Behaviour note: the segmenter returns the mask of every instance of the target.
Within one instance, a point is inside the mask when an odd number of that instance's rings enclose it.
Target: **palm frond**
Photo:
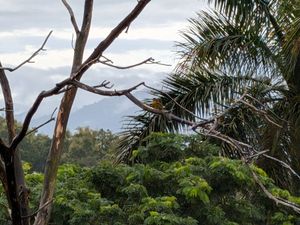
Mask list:
[[[184,119],[197,122],[224,110],[234,100],[239,98],[245,91],[254,98],[247,99],[248,103],[261,112],[263,111],[267,118],[254,111],[244,103],[238,104],[230,109],[218,127],[219,131],[237,140],[250,144],[258,151],[268,150],[270,155],[276,157],[300,171],[300,150],[300,97],[300,4],[299,0],[208,0],[215,3],[217,11],[201,12],[196,19],[190,19],[190,28],[182,33],[185,41],[177,44],[181,59],[174,73],[169,75],[163,82],[164,87],[163,91],[153,91],[152,94],[162,102],[166,110]],[[152,131],[166,131],[170,132],[182,129],[181,124],[169,121],[162,116],[143,112],[138,115],[130,118],[123,133],[124,141],[121,147],[121,158],[129,158],[133,148]],[[269,167],[263,165],[267,161],[263,160],[261,166],[266,169],[279,184],[285,187],[290,186],[291,174],[274,163]],[[223,149],[225,154],[234,157],[239,154],[225,145]],[[283,175],[286,179],[279,180]]]
[[[252,89],[260,84],[271,85],[269,84],[265,84],[265,80],[254,79],[250,77],[232,77],[224,75],[208,73],[207,71],[202,73],[192,73],[187,76],[180,76],[173,74],[164,81],[165,90],[163,92],[159,91],[152,91],[154,98],[159,98],[165,109],[180,117],[191,121],[195,121],[199,120],[199,117],[206,117],[214,114],[218,111],[222,111],[233,100],[242,94],[247,88]],[[142,112],[136,116],[130,116],[124,125],[123,124],[124,131],[120,133],[121,141],[118,149],[120,153],[118,157],[118,161],[125,161],[130,158],[132,150],[136,148],[144,138],[148,136],[152,132],[156,131],[165,132],[174,132],[179,131],[185,128],[182,124],[169,120],[161,115],[156,115],[146,112]]]
[[[117,147],[118,151],[117,162],[129,162],[133,150],[135,150],[139,146],[142,140],[149,136],[151,132],[159,132],[157,131],[166,132],[178,129],[178,126],[170,121],[162,115],[155,115],[148,112],[142,112],[138,115],[134,116],[128,116],[124,122],[123,127],[124,131],[119,133],[120,139]]]
[[[209,13],[205,12],[199,14],[197,19],[190,19],[191,26],[189,30],[182,33],[186,41],[177,45],[182,50],[178,52],[182,58],[182,60],[177,69],[177,73],[185,73],[190,70],[195,71],[209,68],[210,70],[223,72],[235,76],[243,74],[246,72],[248,76],[264,76],[273,77],[281,73],[284,68],[282,59],[278,55],[280,51],[280,47],[271,32],[256,24],[245,25],[237,24],[225,15],[214,11]]]

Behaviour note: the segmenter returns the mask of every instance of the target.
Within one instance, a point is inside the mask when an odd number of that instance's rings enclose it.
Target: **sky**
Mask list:
[[[13,94],[16,114],[25,113],[40,92],[51,88],[58,82],[68,77],[72,61],[72,39],[74,33],[67,10],[60,0],[0,0],[1,5],[0,12],[0,60],[3,66],[13,67],[26,59],[41,45],[49,31],[54,31],[46,45],[47,51],[41,53],[34,59],[34,63],[27,64],[15,72],[7,72]],[[188,24],[187,19],[193,17],[201,10],[207,8],[205,0],[152,0],[137,19],[131,25],[128,33],[123,33],[104,54],[117,65],[124,66],[137,63],[151,57],[158,61],[173,65],[169,67],[156,65],[144,65],[140,67],[128,70],[119,70],[100,65],[94,65],[84,76],[82,81],[88,84],[98,84],[105,80],[109,80],[116,89],[127,88],[142,81],[156,87],[161,87],[161,80],[171,73],[178,60],[176,53],[175,42],[181,40],[180,31],[187,29]],[[86,58],[97,45],[123,17],[127,15],[136,4],[138,0],[94,0],[94,6],[92,26],[85,54]],[[102,97],[81,91],[79,91],[74,104],[74,110],[101,100]],[[44,101],[37,114],[37,117],[49,114],[58,106],[61,96],[55,96]],[[80,24],[84,0],[69,0],[77,19],[78,24]],[[4,97],[0,96],[0,107]]]

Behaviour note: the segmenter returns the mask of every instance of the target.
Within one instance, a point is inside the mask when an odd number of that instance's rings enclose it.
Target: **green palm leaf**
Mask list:
[[[179,117],[197,122],[223,111],[244,93],[246,92],[252,97],[245,100],[258,110],[263,111],[267,114],[261,115],[241,102],[229,110],[217,128],[221,132],[237,140],[250,144],[257,151],[268,150],[270,155],[278,158],[300,172],[300,77],[300,1],[268,0],[209,0],[215,3],[216,11],[204,12],[199,13],[197,18],[190,19],[190,28],[182,33],[185,41],[177,44],[181,59],[175,71],[163,81],[164,91],[152,91],[153,95],[161,100],[165,108]],[[131,118],[123,133],[124,141],[121,147],[123,156],[130,157],[130,149],[135,146],[152,131],[162,131],[175,132],[182,129],[182,125],[161,116],[148,113],[142,113]],[[285,187],[297,187],[294,182],[290,174],[275,161],[271,162],[266,159],[259,159],[258,163],[269,172],[278,183]],[[232,157],[238,157],[239,153],[224,144],[223,153]],[[244,152],[250,155],[254,152]]]

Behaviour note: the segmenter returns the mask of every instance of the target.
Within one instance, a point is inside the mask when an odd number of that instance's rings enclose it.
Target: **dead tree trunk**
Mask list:
[[[19,198],[20,205],[21,215],[28,215],[29,213],[28,190],[25,183],[25,179],[20,155],[19,150],[15,149],[10,150],[13,159],[14,165],[14,173],[17,190],[16,189],[17,193],[20,193]],[[0,70],[0,82],[4,98],[5,106],[5,111],[7,127],[8,135],[8,142],[11,143],[16,134],[14,116],[14,112],[13,101],[10,86],[6,75],[4,70]],[[29,225],[29,218],[23,220],[23,225]],[[9,202],[10,207],[12,207],[10,200]],[[2,67],[1,62],[0,67]],[[7,168],[7,165],[4,166]]]
[[[70,113],[77,90],[77,88],[73,87],[65,93],[61,101],[58,113],[51,146],[47,159],[45,167],[43,190],[40,202],[40,207],[41,207],[53,198],[55,188],[57,171],[62,152],[63,143],[67,125]],[[76,34],[76,40],[73,58],[73,63],[71,73],[71,75],[77,72],[81,65],[83,60],[83,56],[85,48],[89,33],[91,23],[93,8],[93,0],[86,0],[85,5],[82,26],[80,32],[75,28]],[[51,210],[51,204],[48,208],[47,206],[38,213],[34,225],[40,225],[47,224],[50,218]],[[76,22],[74,20],[73,26]]]
[[[81,30],[79,31],[74,15],[70,6],[63,0],[63,2],[67,8],[70,14],[72,23],[76,33],[77,37],[74,52],[73,65],[70,77],[75,76],[76,80],[80,80],[85,71],[92,65],[97,62],[104,52],[111,44],[125,29],[129,27],[131,23],[141,12],[144,8],[151,0],[140,0],[137,5],[127,17],[126,16],[97,47],[84,63],[82,63],[83,54],[85,46],[89,33],[92,15],[93,5],[93,0],[85,0],[85,6],[83,20]],[[42,195],[40,203],[40,208],[44,205],[52,199],[53,199],[56,177],[60,159],[62,152],[62,148],[69,116],[77,90],[76,88],[72,88],[64,94],[64,96],[61,102],[54,131],[51,147],[47,160],[45,168],[45,177],[43,187]],[[51,203],[38,212],[34,225],[43,225],[47,224],[51,213]]]

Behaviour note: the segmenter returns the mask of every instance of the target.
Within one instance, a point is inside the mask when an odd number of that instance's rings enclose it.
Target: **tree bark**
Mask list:
[[[53,198],[56,183],[56,179],[58,167],[62,152],[64,138],[69,117],[70,112],[73,104],[77,89],[73,87],[68,91],[64,95],[61,101],[58,113],[56,122],[52,141],[50,149],[45,166],[44,181],[42,194],[40,202],[40,207],[41,207]],[[85,48],[89,33],[91,23],[93,7],[93,0],[86,0],[81,31],[78,33],[75,45],[71,75],[77,72],[83,61],[83,56]],[[34,225],[44,225],[48,223],[50,218],[51,210],[51,203],[48,206],[39,211],[35,220]]]
[[[21,215],[24,216],[29,214],[28,190],[26,186],[24,173],[21,160],[20,153],[17,149],[12,149],[11,152],[14,158],[14,167],[17,191],[17,193],[21,193],[19,201],[20,203]],[[14,115],[14,111],[13,102],[10,86],[4,70],[0,70],[0,82],[5,103],[5,111],[6,119],[8,134],[8,142],[11,143],[13,139],[16,135]],[[28,218],[23,220],[23,225],[29,225],[30,223]],[[9,200],[9,204],[11,204],[11,200]],[[1,62],[0,67],[2,67]]]
[[[111,32],[95,49],[93,52],[84,63],[82,63],[84,51],[90,28],[92,15],[93,1],[91,0],[86,0],[82,24],[80,32],[77,35],[74,52],[73,60],[73,64],[70,77],[74,76],[79,81],[86,70],[100,58],[102,54],[121,33],[131,24],[144,8],[151,0],[140,0],[137,5]],[[72,88],[65,93],[61,102],[56,121],[51,147],[47,159],[45,169],[45,175],[42,194],[40,203],[40,207],[53,199],[58,167],[62,152],[64,138],[70,113],[77,90],[76,88]],[[46,225],[50,218],[52,204],[50,204],[38,212],[34,225]]]
[[[14,163],[14,155],[9,152],[7,148],[4,155],[4,157],[6,174],[6,178],[8,182],[8,190],[9,198],[11,202],[11,212],[12,224],[15,225],[23,225],[22,222],[21,208],[20,203],[18,197],[18,193],[15,173],[16,175]]]

